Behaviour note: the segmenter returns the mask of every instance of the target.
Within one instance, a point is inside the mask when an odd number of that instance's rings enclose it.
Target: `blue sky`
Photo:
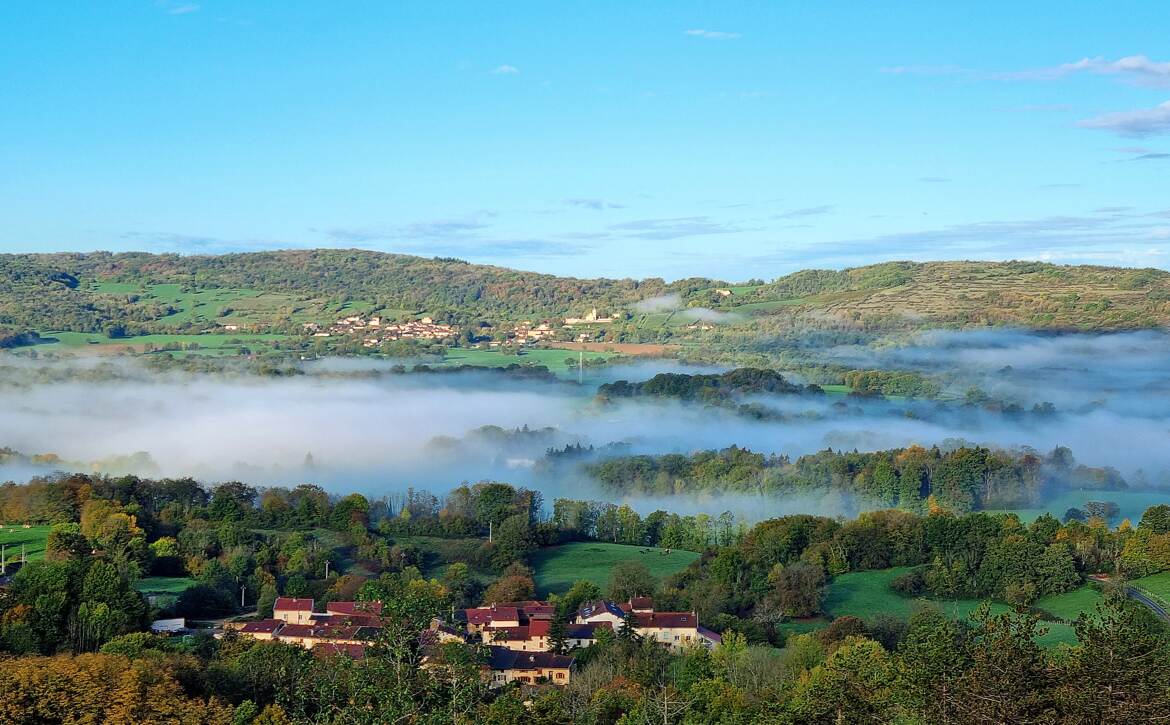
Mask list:
[[[119,0],[85,3],[8,0],[0,15],[0,251],[135,250],[199,253],[306,247],[352,247],[441,256],[576,276],[770,278],[805,267],[844,267],[891,259],[1020,259],[1170,268],[1170,2],[803,2],[251,2],[219,0]]]

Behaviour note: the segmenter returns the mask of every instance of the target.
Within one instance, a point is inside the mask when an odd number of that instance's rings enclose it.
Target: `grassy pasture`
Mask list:
[[[20,561],[21,551],[21,545],[25,545],[25,557],[29,560],[43,559],[48,535],[51,527],[47,525],[38,525],[25,529],[22,524],[4,524],[0,532],[0,543],[6,544],[6,562]]]
[[[57,341],[38,345],[40,349],[85,354],[118,354],[129,348],[136,352],[144,352],[147,344],[159,347],[176,343],[186,345],[194,343],[200,347],[196,350],[172,351],[178,355],[236,355],[241,347],[268,343],[276,340],[287,339],[288,335],[235,333],[215,334],[154,334],[112,339],[102,334],[64,331],[45,331],[40,333],[42,337],[51,338]]]
[[[1076,490],[1063,492],[1047,500],[1042,508],[1032,508],[1014,509],[1007,512],[1017,514],[1024,523],[1029,523],[1044,513],[1048,513],[1061,520],[1068,508],[1082,508],[1087,501],[1110,501],[1118,504],[1120,511],[1118,518],[1110,523],[1115,526],[1127,517],[1135,526],[1140,520],[1142,515],[1147,508],[1159,504],[1170,504],[1170,491],[1137,491],[1133,490],[1117,491],[1089,490]],[[998,511],[988,511],[993,514]]]
[[[870,621],[879,613],[886,613],[905,618],[910,616],[917,600],[902,597],[890,588],[889,583],[899,575],[908,571],[910,567],[897,567],[891,569],[850,573],[839,576],[831,584],[825,603],[825,610],[834,616],[854,616]],[[1043,647],[1054,647],[1060,644],[1076,644],[1074,629],[1065,622],[1073,619],[1082,611],[1092,612],[1101,595],[1086,585],[1070,592],[1038,600],[1035,606],[1066,621],[1041,623],[1049,631],[1036,640]],[[971,599],[949,600],[931,599],[927,600],[953,619],[966,619],[982,605],[983,600]],[[997,614],[1012,610],[1007,604],[991,602],[991,612]]]
[[[169,594],[178,595],[195,585],[195,580],[188,577],[146,577],[135,582],[134,586],[137,591],[146,594]]]
[[[575,542],[559,546],[544,548],[535,553],[531,560],[535,571],[535,582],[538,596],[543,596],[551,592],[564,593],[578,580],[587,580],[596,584],[604,590],[608,583],[612,567],[622,561],[633,560],[645,563],[653,575],[661,579],[684,569],[699,557],[698,553],[673,549],[669,554],[663,549],[594,542]]]
[[[496,350],[451,348],[443,361],[443,365],[469,365],[487,367],[503,367],[513,364],[543,365],[553,372],[559,374],[565,374],[570,370],[565,360],[570,359],[577,360],[579,352],[559,349],[529,349],[518,355],[506,353]],[[612,353],[592,352],[584,352],[586,360],[597,359],[610,359],[618,356]]]
[[[1134,587],[1140,589],[1152,599],[1170,608],[1170,571],[1153,575],[1133,580],[1129,583]]]

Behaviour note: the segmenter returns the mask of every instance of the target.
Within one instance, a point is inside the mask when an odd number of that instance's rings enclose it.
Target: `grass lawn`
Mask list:
[[[537,594],[543,596],[551,592],[564,593],[578,580],[589,580],[604,590],[608,584],[612,567],[621,561],[634,560],[645,563],[653,575],[661,579],[682,570],[699,557],[698,553],[673,549],[668,555],[664,549],[593,542],[575,542],[559,546],[544,548],[535,553],[531,560],[534,568]]]
[[[819,386],[824,390],[825,393],[833,395],[847,395],[852,392],[852,388],[850,386],[842,384],[823,384]]]
[[[568,359],[577,360],[579,353],[575,351],[556,349],[528,349],[518,355],[505,353],[495,350],[451,348],[441,364],[454,366],[469,365],[487,367],[503,367],[513,364],[542,365],[548,367],[551,372],[564,375],[570,371],[566,363]],[[609,359],[618,357],[615,353],[593,352],[584,352],[585,359]]]
[[[198,334],[153,334],[113,339],[98,333],[84,333],[65,331],[45,331],[40,333],[43,338],[53,338],[55,342],[38,345],[42,349],[102,353],[116,353],[127,347],[141,353],[145,345],[163,346],[174,343],[185,344],[196,343],[200,349],[185,351],[172,351],[172,354],[233,355],[242,346],[266,343],[277,340],[286,339],[290,336],[279,334],[216,333]]]
[[[134,585],[135,589],[145,594],[179,594],[196,584],[195,580],[188,577],[159,577],[148,577],[138,580]]]
[[[1137,579],[1131,581],[1130,585],[1140,589],[1147,594],[1150,598],[1170,606],[1170,571],[1153,575]]]
[[[1119,505],[1120,513],[1118,518],[1109,523],[1115,527],[1127,518],[1136,526],[1145,510],[1150,507],[1159,504],[1170,504],[1170,491],[1133,491],[1074,490],[1064,492],[1046,501],[1043,508],[1015,509],[1009,511],[1017,514],[1023,522],[1029,523],[1044,513],[1049,513],[1062,521],[1064,513],[1070,508],[1082,508],[1087,501],[1110,501]]]
[[[20,561],[21,551],[21,545],[25,545],[25,556],[29,561],[43,558],[48,534],[51,527],[47,525],[32,526],[26,529],[22,524],[5,524],[0,531],[0,542],[6,545],[6,561]]]
[[[870,621],[877,614],[886,613],[905,618],[910,616],[917,601],[929,601],[953,619],[966,619],[982,605],[982,600],[972,599],[950,600],[914,600],[900,596],[890,588],[889,583],[900,574],[909,571],[909,567],[897,567],[891,569],[850,573],[837,577],[831,585],[825,603],[825,611],[836,617],[850,615]],[[1036,605],[1061,618],[1074,618],[1081,606],[1090,612],[1100,595],[1083,592],[1086,587],[1061,595],[1040,600]],[[1061,643],[1076,644],[1075,633],[1070,625],[1059,622],[1042,622],[1049,631],[1037,640],[1043,647],[1053,647]],[[991,612],[997,614],[1012,610],[1007,604],[991,602]]]
[[[1034,603],[1033,607],[1049,613],[1058,618],[1067,622],[1075,621],[1081,612],[1093,613],[1098,603],[1102,601],[1103,597],[1100,591],[1095,587],[1086,584],[1074,590],[1065,593],[1041,598]]]

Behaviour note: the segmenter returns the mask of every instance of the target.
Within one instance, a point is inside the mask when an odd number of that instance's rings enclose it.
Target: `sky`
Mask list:
[[[984,2],[573,2],[113,0],[99,3],[8,0],[0,5],[0,252],[128,250],[197,254],[334,246],[437,256],[573,276],[770,279],[805,267],[839,268],[895,259],[1015,259],[1170,268],[1170,2]]]

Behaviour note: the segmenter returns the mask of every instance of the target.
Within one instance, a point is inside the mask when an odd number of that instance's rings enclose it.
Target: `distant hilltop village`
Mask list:
[[[350,316],[339,320],[326,330],[321,330],[316,323],[305,323],[304,329],[315,337],[350,336],[362,336],[363,347],[374,347],[384,342],[411,339],[438,341],[456,338],[458,331],[454,326],[435,322],[431,317],[423,317],[418,320],[399,323],[383,323],[382,318],[376,316],[364,319],[360,316]]]
[[[437,322],[429,316],[404,322],[389,322],[378,316],[365,318],[360,315],[352,315],[338,320],[324,329],[318,323],[304,323],[303,328],[306,333],[318,338],[361,338],[363,347],[372,348],[387,342],[403,340],[416,340],[438,342],[451,341],[459,337],[459,329],[453,325]],[[523,320],[510,327],[504,327],[494,330],[493,338],[486,345],[493,348],[505,345],[529,345],[545,340],[555,339],[561,330],[572,330],[574,326],[608,324],[618,320],[612,314],[601,316],[595,307],[583,317],[565,317],[560,325],[548,320],[539,321]],[[589,333],[582,333],[575,338],[582,343],[590,338]],[[231,331],[239,329],[238,325],[223,325],[222,330]]]
[[[419,635],[424,652],[423,668],[443,668],[442,645],[454,643],[487,648],[482,675],[494,688],[508,683],[568,685],[577,664],[572,652],[611,637],[632,636],[678,653],[694,647],[711,650],[722,641],[720,635],[699,625],[696,612],[657,612],[650,598],[636,597],[622,604],[603,599],[585,603],[565,621],[556,622],[556,606],[547,601],[535,600],[499,603],[456,611],[452,621],[432,620],[430,627]],[[360,662],[366,658],[368,648],[376,645],[386,623],[381,602],[327,602],[324,613],[316,611],[313,598],[280,598],[274,604],[272,618],[224,625],[238,636],[298,645],[321,657],[346,656]]]

